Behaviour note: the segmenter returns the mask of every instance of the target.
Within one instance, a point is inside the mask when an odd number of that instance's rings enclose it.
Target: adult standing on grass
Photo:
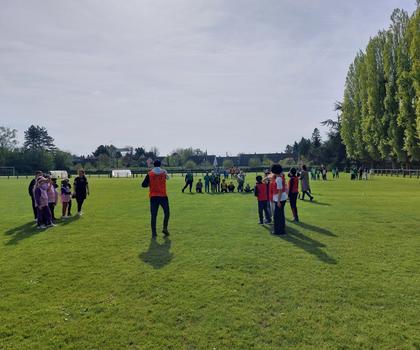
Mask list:
[[[161,162],[158,160],[154,160],[154,167],[147,175],[142,183],[142,187],[145,188],[149,187],[150,208],[151,216],[151,222],[152,238],[156,238],[157,234],[156,229],[156,223],[159,206],[161,206],[163,210],[164,214],[163,227],[162,233],[164,233],[165,237],[169,236],[168,226],[170,214],[169,203],[166,190],[166,182],[169,178],[167,171],[161,168]]]
[[[193,180],[194,182],[193,173],[190,171],[188,171],[185,177],[185,185],[182,190],[183,194],[187,187],[189,187],[189,191],[190,193],[192,192]]]
[[[309,173],[308,173],[306,165],[302,165],[302,168],[300,173],[301,187],[302,195],[301,199],[304,200],[305,196],[305,194],[309,196],[310,200],[311,201],[312,201],[314,197],[311,194],[310,186],[309,181]]]
[[[204,177],[205,187],[205,191],[206,193],[210,193],[210,184],[211,178],[208,172],[207,172],[205,176]]]
[[[85,175],[85,171],[81,168],[78,172],[79,175],[75,178],[74,183],[74,191],[75,189],[74,195],[76,199],[78,215],[80,216],[84,213],[82,213],[82,208],[84,201],[89,193],[90,195],[89,190],[88,181]]]
[[[37,179],[43,175],[43,172],[41,171],[36,171],[35,176],[31,181],[28,188],[28,192],[31,199],[33,212],[34,218],[36,221],[38,218],[38,213],[35,201],[35,195],[34,191],[36,183],[37,183]]]
[[[284,210],[287,198],[287,191],[285,178],[283,172],[283,167],[279,164],[273,164],[271,168],[271,172],[276,176],[276,191],[273,197],[275,204],[273,220],[274,222],[274,230],[271,232],[275,235],[282,235],[286,234],[285,229],[285,215]]]

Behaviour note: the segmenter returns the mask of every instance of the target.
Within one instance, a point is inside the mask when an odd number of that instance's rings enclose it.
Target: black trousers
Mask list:
[[[298,193],[289,193],[289,196],[290,206],[292,209],[296,209],[297,207],[297,203]]]
[[[279,208],[278,203],[275,203],[274,216],[274,234],[279,235],[285,234],[285,216],[284,209],[286,201],[282,201],[280,202],[281,206]]]
[[[188,186],[189,188],[189,190],[191,193],[192,189],[193,182],[186,182],[185,186],[183,187],[182,192],[184,192],[184,191]]]
[[[271,217],[268,206],[270,202],[266,201],[258,201],[258,211],[260,223],[263,223],[263,218],[265,214],[265,220],[266,218],[267,222],[271,222]]]
[[[82,208],[85,198],[86,197],[76,197],[77,207],[78,208],[77,211],[80,212],[81,212]]]
[[[161,206],[163,210],[164,214],[163,224],[163,228],[166,229],[168,228],[170,213],[168,197],[151,197],[150,200],[151,223],[151,225],[152,235],[156,235],[156,225],[157,217],[159,206]]]
[[[305,196],[305,194],[309,196],[311,198],[312,198],[312,194],[311,196],[310,191],[302,191],[302,200],[304,200]]]
[[[34,196],[31,196],[32,206],[34,217],[34,219],[37,219],[38,217],[38,213],[37,209],[35,205],[35,201]]]
[[[55,207],[55,203],[49,203],[48,205],[51,212],[51,214],[52,220],[56,220],[54,212]]]
[[[289,199],[290,205],[294,219],[296,220],[294,221],[298,221],[298,215],[297,204],[297,200],[299,193],[289,193]]]

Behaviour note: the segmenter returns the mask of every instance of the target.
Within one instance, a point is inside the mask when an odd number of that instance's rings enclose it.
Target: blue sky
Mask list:
[[[42,0],[38,1],[0,0],[0,125],[18,129],[21,140],[25,129],[32,123],[46,126],[60,148],[79,154],[90,154],[98,144],[111,142],[118,146],[157,146],[163,155],[178,147],[200,148],[220,155],[242,152],[281,152],[286,145],[303,136],[309,137],[314,127],[320,127],[319,122],[334,115],[333,104],[342,97],[346,72],[357,51],[365,47],[370,37],[389,25],[389,18],[394,8],[403,8],[411,13],[415,7],[415,0],[257,0],[206,0],[122,0]]]

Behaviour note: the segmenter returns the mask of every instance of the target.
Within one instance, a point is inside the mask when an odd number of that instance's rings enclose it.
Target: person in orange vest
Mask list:
[[[289,177],[290,177],[288,186],[289,190],[289,197],[290,205],[294,219],[295,222],[299,222],[297,206],[297,200],[299,193],[299,179],[297,176],[297,172],[296,168],[291,168],[289,173]]]
[[[273,164],[271,168],[271,172],[276,176],[276,191],[274,194],[273,199],[275,203],[274,215],[273,216],[274,226],[274,230],[271,232],[275,235],[282,235],[286,234],[285,229],[285,217],[284,208],[286,203],[287,197],[287,192],[286,183],[283,172],[283,167],[279,164]]]
[[[165,237],[169,236],[168,226],[170,214],[169,203],[166,191],[166,182],[169,178],[167,171],[161,168],[161,162],[158,160],[154,160],[154,167],[147,175],[142,183],[142,187],[145,188],[149,187],[150,208],[151,216],[151,222],[152,238],[156,238],[157,235],[156,230],[156,225],[157,217],[159,206],[161,206],[164,212],[163,227],[162,233],[166,236]]]

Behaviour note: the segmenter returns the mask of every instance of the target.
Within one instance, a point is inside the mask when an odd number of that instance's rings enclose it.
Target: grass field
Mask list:
[[[35,231],[27,189],[27,180],[0,179],[0,349],[338,349],[420,349],[420,179],[378,178],[366,182],[351,182],[345,177],[338,181],[312,182],[316,203],[298,201],[301,224],[287,223],[288,236],[275,238],[265,227],[257,225],[256,199],[251,195],[233,194],[215,195],[181,194],[182,178],[170,179],[168,186],[171,206],[170,239],[164,240],[161,234],[155,244],[150,238],[147,192],[139,187],[140,179],[90,179],[91,195],[85,203],[85,215],[44,231]],[[286,206],[287,219],[291,218],[290,207]]]

